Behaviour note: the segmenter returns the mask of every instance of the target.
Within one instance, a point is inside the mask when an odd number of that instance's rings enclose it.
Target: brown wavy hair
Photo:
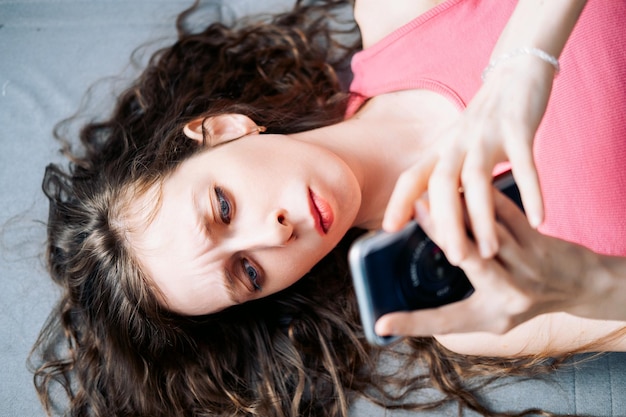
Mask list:
[[[50,203],[46,260],[52,277],[64,293],[43,328],[31,355],[36,389],[49,416],[58,411],[71,416],[348,416],[351,402],[358,394],[388,408],[431,409],[450,401],[487,415],[510,415],[489,412],[472,392],[473,378],[488,375],[488,380],[511,374],[530,374],[553,367],[553,363],[531,358],[508,360],[460,356],[446,350],[431,338],[409,339],[403,347],[385,351],[368,345],[363,336],[346,264],[346,248],[359,231],[351,231],[337,248],[295,285],[277,294],[202,317],[182,317],[164,310],[124,239],[120,220],[129,189],[138,191],[160,180],[200,148],[182,134],[182,126],[197,117],[228,113],[243,113],[273,133],[297,132],[338,122],[343,118],[347,99],[337,75],[359,44],[354,22],[338,22],[349,2],[328,0],[309,6],[299,1],[291,12],[231,26],[216,22],[201,31],[188,30],[188,18],[199,5],[183,12],[177,20],[178,41],[156,52],[139,78],[120,95],[110,118],[89,123],[81,129],[78,151],[56,132],[70,161],[68,168],[50,164],[42,185]],[[381,356],[392,355],[409,373],[384,373],[377,366]],[[418,398],[421,389],[435,387],[443,394],[433,401]],[[60,400],[55,387],[61,386],[68,400]],[[529,415],[539,410],[528,410],[517,415]]]

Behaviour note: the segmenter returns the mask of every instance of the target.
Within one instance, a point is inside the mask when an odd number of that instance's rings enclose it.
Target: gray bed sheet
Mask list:
[[[0,416],[22,417],[44,416],[32,384],[32,376],[26,365],[26,358],[40,328],[59,295],[47,276],[42,259],[47,211],[47,203],[39,188],[46,163],[62,160],[51,134],[54,124],[76,111],[86,90],[98,79],[121,74],[129,78],[135,71],[129,64],[130,53],[141,44],[158,39],[166,41],[174,36],[174,21],[176,14],[192,2],[184,0],[0,0],[0,354]],[[486,401],[498,409],[519,409],[529,407],[541,407],[554,412],[600,416],[626,416],[626,354],[613,352],[537,380],[503,380],[484,393]],[[217,5],[212,10],[217,15],[232,17],[267,10],[276,10],[288,7],[291,0],[223,0],[224,6]],[[355,416],[403,416],[416,414],[380,410],[363,401],[357,401],[351,413]],[[111,83],[101,83],[92,96],[103,103],[110,102]],[[454,406],[439,411],[419,414],[437,416],[454,415]]]

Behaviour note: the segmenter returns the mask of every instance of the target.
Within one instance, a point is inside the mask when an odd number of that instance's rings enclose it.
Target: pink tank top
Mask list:
[[[589,0],[560,58],[561,71],[556,77],[548,108],[535,138],[534,152],[542,188],[547,218],[540,229],[544,233],[581,244],[601,253],[626,256],[626,104],[626,0]],[[348,117],[355,113],[368,98],[388,92],[410,89],[427,89],[442,94],[463,110],[481,85],[480,77],[498,37],[516,5],[516,1],[448,0],[395,31],[371,47],[355,55],[352,64],[354,75],[350,90],[352,95],[348,110]]]

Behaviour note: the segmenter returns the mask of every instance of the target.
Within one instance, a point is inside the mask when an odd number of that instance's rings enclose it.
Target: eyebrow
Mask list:
[[[193,205],[199,222],[204,228],[204,229],[210,237],[212,235],[212,231],[208,223],[207,218],[206,211],[211,212],[213,211],[213,203],[210,197],[205,196],[207,201],[206,208],[197,192],[194,190],[192,193]]]
[[[244,301],[240,296],[235,286],[234,278],[226,266],[224,270],[223,280],[225,285],[229,299],[234,305],[242,304]]]
[[[232,275],[230,270],[225,266],[223,270],[222,280],[230,302],[234,305],[241,304],[247,300],[243,299],[240,294],[235,285],[236,278]],[[204,227],[205,230],[210,238],[212,234],[211,229],[208,224],[206,216],[204,213],[204,209],[205,205],[200,201],[200,196],[194,190],[193,195],[193,204],[196,211],[196,214],[200,222]],[[208,207],[205,208],[211,212],[213,209],[213,202],[211,198],[207,196]]]

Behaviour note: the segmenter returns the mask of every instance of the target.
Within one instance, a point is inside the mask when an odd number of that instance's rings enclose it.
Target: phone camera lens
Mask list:
[[[414,309],[435,307],[463,299],[472,292],[473,288],[463,271],[459,268],[452,265],[448,262],[442,250],[431,240],[424,235],[409,246],[413,249],[407,255],[409,268],[404,274],[400,274],[400,289],[404,298],[409,306]]]

